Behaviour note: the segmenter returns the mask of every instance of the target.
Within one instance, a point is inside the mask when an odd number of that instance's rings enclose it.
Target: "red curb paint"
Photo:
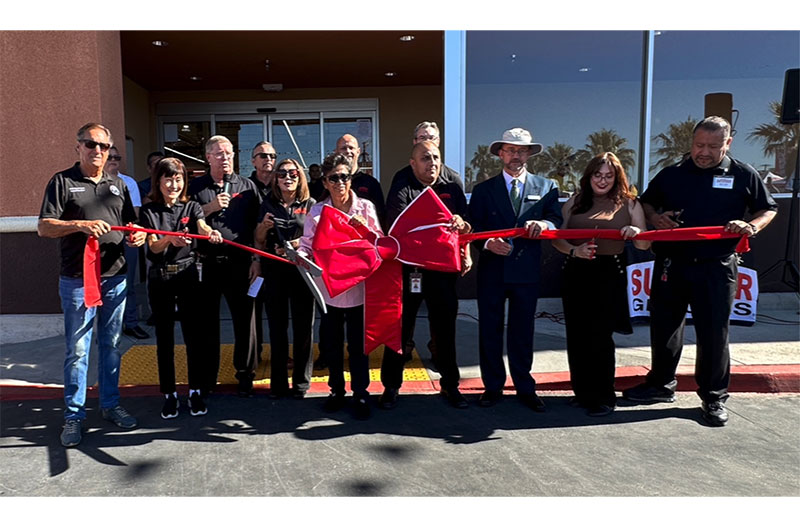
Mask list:
[[[732,366],[729,392],[782,393],[800,393],[800,364],[782,365],[750,365]],[[0,401],[63,399],[63,388],[59,386],[26,384],[27,385],[0,385]],[[534,373],[538,391],[558,391],[571,390],[568,372],[551,372],[547,373]],[[620,367],[616,369],[616,390],[620,391],[644,381],[649,368],[638,366],[632,367]],[[405,381],[400,390],[400,394],[427,393],[435,393],[441,389],[437,380],[428,381]],[[694,392],[697,388],[692,367],[680,367],[677,373],[678,386],[677,390],[683,392]],[[160,391],[157,385],[149,386],[121,386],[120,391],[123,397],[160,396]],[[459,389],[466,394],[481,393],[484,389],[481,378],[469,378],[460,380]],[[312,382],[309,393],[314,394],[326,394],[330,391],[326,382]],[[217,385],[214,392],[218,394],[236,394],[237,385]],[[254,385],[255,395],[268,395],[269,386]],[[372,382],[370,386],[372,394],[380,394],[383,388],[380,382]],[[87,398],[97,398],[97,389],[92,387],[87,390]],[[504,390],[513,392],[513,383],[508,378]],[[188,392],[188,388],[179,386],[179,395]]]

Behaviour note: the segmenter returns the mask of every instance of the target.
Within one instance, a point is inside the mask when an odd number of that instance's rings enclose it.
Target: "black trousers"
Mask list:
[[[675,374],[680,358],[683,345],[686,311],[690,306],[697,339],[697,354],[695,370],[695,377],[698,387],[697,393],[704,402],[725,401],[728,397],[728,387],[730,379],[729,319],[735,297],[738,270],[736,254],[717,259],[670,259],[665,282],[661,280],[666,264],[664,257],[656,258],[651,289],[650,314],[652,369],[646,378],[649,384],[674,389]]]
[[[503,357],[503,343],[506,299],[508,299],[507,352],[510,374],[517,393],[521,395],[535,393],[535,381],[530,373],[533,362],[533,345],[535,314],[538,297],[538,283],[505,283],[487,280],[478,275],[479,341],[479,352],[481,376],[486,391],[503,391],[506,379],[506,372]]]
[[[180,315],[180,324],[186,349],[189,387],[193,389],[203,389],[204,373],[207,369],[207,361],[202,345],[202,326],[199,321],[198,300],[198,277],[196,268],[193,266],[165,279],[151,276],[148,281],[148,296],[154,319],[157,348],[157,357],[160,391],[165,394],[175,392],[176,388],[174,358],[174,329],[176,304]]]
[[[312,340],[315,311],[314,298],[296,268],[281,264],[269,267],[265,280],[264,291],[269,327],[271,358],[271,390],[284,391],[288,389],[288,372],[289,342],[288,338],[289,314],[291,313],[293,340],[293,355],[294,365],[292,379],[292,384],[295,389],[305,392],[309,389],[312,372]]]
[[[616,406],[615,382],[615,344],[613,338],[614,331],[631,332],[626,295],[627,278],[623,255],[600,255],[592,260],[567,257],[564,264],[562,295],[566,326],[567,352],[572,387],[576,398],[585,406],[600,405]]]
[[[346,327],[349,369],[351,378],[351,389],[355,397],[366,397],[368,393],[368,387],[370,382],[368,357],[364,352],[364,305],[348,308],[338,308],[327,304],[327,314],[322,315],[321,325],[325,325],[324,337],[329,341],[324,344],[328,363],[329,377],[328,383],[332,393],[345,395],[344,362],[344,344]]]
[[[458,301],[456,290],[457,273],[440,272],[427,270],[419,270],[422,276],[421,293],[411,293],[410,274],[416,269],[411,266],[403,265],[403,298],[401,340],[404,348],[410,351],[414,348],[414,335],[417,315],[423,300],[427,306],[430,335],[434,345],[436,367],[441,375],[440,386],[445,389],[458,388],[460,375],[457,363],[455,342]],[[405,360],[402,354],[385,346],[381,369],[381,381],[385,388],[399,389],[402,385]]]
[[[223,295],[231,313],[234,335],[234,348],[233,361],[237,379],[252,379],[257,361],[257,349],[254,306],[253,298],[248,297],[250,257],[220,261],[210,258],[204,259],[203,276],[200,285],[200,303],[206,335],[204,343],[205,354],[208,359],[203,389],[210,390],[216,385],[220,361],[220,303]]]

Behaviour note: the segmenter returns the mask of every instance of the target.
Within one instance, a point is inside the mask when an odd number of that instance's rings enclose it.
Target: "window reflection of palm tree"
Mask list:
[[[548,178],[556,180],[561,190],[566,191],[569,183],[573,182],[572,188],[574,189],[574,181],[577,180],[574,170],[579,154],[572,146],[557,142],[555,142],[552,146],[548,146],[542,153],[528,160],[528,168],[529,172],[543,175]]]
[[[626,172],[630,174],[635,164],[635,150],[627,147],[626,148],[627,140],[619,135],[615,130],[604,128],[588,135],[585,147],[579,151],[579,155],[576,161],[578,166],[585,166],[589,161],[593,157],[604,152],[611,152],[616,155]]]
[[[780,119],[782,112],[782,103],[773,100],[769,105],[770,114],[776,120],[772,123],[763,123],[755,127],[748,135],[746,139],[751,142],[759,142],[763,144],[762,151],[765,156],[776,155],[776,167],[779,161],[778,157],[782,155],[784,171],[781,175],[789,180],[794,173],[797,160],[798,144],[800,137],[800,124],[781,124]]]
[[[684,158],[685,154],[691,151],[693,136],[693,131],[698,120],[688,115],[687,120],[674,123],[669,125],[666,131],[654,136],[652,139],[662,145],[655,150],[655,155],[659,157],[658,161],[650,167],[650,171],[656,171],[679,162]]]

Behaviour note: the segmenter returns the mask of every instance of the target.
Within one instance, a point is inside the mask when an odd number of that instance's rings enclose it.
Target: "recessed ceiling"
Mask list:
[[[184,90],[261,89],[263,84],[282,84],[284,89],[371,86],[441,85],[443,77],[443,31],[416,32],[406,31],[120,31],[123,74],[148,90]],[[413,41],[400,41],[403,35],[414,35]],[[153,41],[168,42],[167,46],[154,46]],[[388,78],[384,73],[392,71],[397,74]],[[269,60],[269,69],[265,67],[265,60]],[[197,76],[201,80],[189,80]]]

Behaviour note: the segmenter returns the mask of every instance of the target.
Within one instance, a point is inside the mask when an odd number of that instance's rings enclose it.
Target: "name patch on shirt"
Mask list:
[[[541,196],[539,195],[528,195],[525,197],[525,201],[539,201],[541,198]]]
[[[69,191],[74,193],[85,192],[86,189],[83,187],[71,187],[70,186]]]
[[[713,179],[712,187],[716,189],[733,189],[733,184],[734,178],[725,176],[715,176]]]
[[[121,195],[120,194],[120,190],[114,185],[110,185],[109,189],[111,193],[117,196]]]

